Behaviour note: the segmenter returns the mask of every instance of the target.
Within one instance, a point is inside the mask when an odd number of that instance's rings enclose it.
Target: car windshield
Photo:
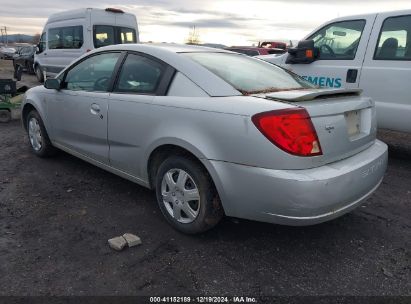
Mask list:
[[[294,90],[311,89],[316,87],[307,81],[296,75],[272,64],[240,54],[224,53],[199,52],[195,53],[182,53],[189,57],[229,83],[244,95],[274,92],[289,90]]]

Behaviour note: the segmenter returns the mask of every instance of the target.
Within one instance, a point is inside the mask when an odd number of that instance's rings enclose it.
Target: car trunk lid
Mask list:
[[[362,90],[356,89],[308,89],[303,90],[298,90],[284,91],[264,94],[263,98],[273,100],[285,102],[291,105],[305,108],[309,114],[318,136],[322,150],[323,155],[316,156],[318,165],[337,161],[353,155],[367,148],[375,141],[376,135],[376,118],[374,104],[370,98],[360,96]]]

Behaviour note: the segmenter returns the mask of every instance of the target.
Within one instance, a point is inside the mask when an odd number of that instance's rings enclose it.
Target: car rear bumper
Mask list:
[[[310,225],[330,220],[350,211],[355,208],[377,189],[382,180],[387,166],[388,152],[386,144],[377,140],[371,147],[349,158],[312,169],[298,170],[276,170],[259,168],[225,162],[211,161],[219,179],[217,189],[224,189],[220,194],[225,211],[228,216],[288,225]]]

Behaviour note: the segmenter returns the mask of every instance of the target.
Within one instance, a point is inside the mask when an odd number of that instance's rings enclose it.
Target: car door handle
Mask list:
[[[90,108],[90,110],[91,114],[99,116],[100,119],[103,119],[104,118],[103,114],[99,113],[101,112],[100,106],[97,104],[93,103]]]
[[[348,69],[346,78],[346,82],[349,83],[356,83],[357,79],[358,71],[357,69]]]
[[[91,114],[96,115],[98,115],[99,114],[101,110],[99,105],[94,103],[91,106],[90,110]]]

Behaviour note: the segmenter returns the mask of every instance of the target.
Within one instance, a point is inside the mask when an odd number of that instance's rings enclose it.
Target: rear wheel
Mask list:
[[[40,83],[44,82],[44,77],[43,72],[40,66],[41,65],[36,65],[35,68],[35,72],[37,79]]]
[[[14,73],[13,76],[15,78],[17,78],[18,71],[19,67],[19,65],[13,60]]]
[[[172,226],[183,233],[192,234],[200,233],[212,228],[220,221],[224,213],[217,193],[209,175],[203,167],[198,163],[190,159],[179,156],[173,156],[168,158],[160,165],[156,178],[156,191],[158,204],[163,214]]]
[[[50,141],[47,133],[41,118],[37,111],[33,110],[27,116],[26,124],[29,141],[31,149],[33,153],[40,157],[47,157],[51,156],[55,154],[56,150],[52,145]]]
[[[6,123],[10,121],[11,121],[11,112],[8,110],[0,110],[0,123]]]

